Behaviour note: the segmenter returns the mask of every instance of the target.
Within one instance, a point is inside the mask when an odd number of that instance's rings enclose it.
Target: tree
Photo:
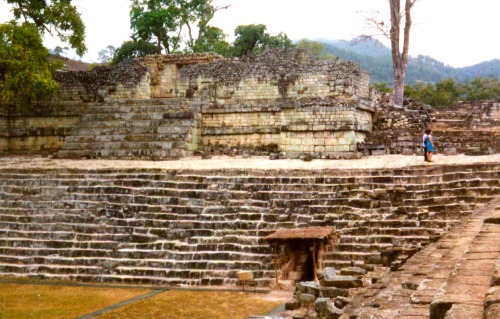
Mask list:
[[[266,26],[262,24],[255,25],[254,23],[249,25],[240,25],[235,30],[236,39],[233,43],[233,55],[239,57],[246,55],[259,55],[267,48],[279,48],[292,47],[293,45],[291,41],[285,33],[279,33],[278,35],[274,36],[269,35],[266,31]]]
[[[156,45],[151,43],[140,40],[141,41],[127,41],[123,43],[120,47],[115,50],[111,63],[112,64],[116,64],[125,60],[140,57],[157,53],[157,49]]]
[[[132,0],[132,4],[130,14],[131,22],[131,26],[134,32],[133,39],[139,39],[148,42],[152,41],[156,43],[157,47],[157,53],[164,51],[169,54],[179,50],[184,42],[189,50],[196,48],[203,47],[203,42],[207,43],[210,39],[202,39],[207,36],[220,40],[223,33],[217,31],[217,29],[211,28],[208,24],[218,10],[224,9],[230,6],[220,7],[216,7],[212,6],[212,0]],[[195,26],[198,28],[197,37],[195,38]]]
[[[393,89],[392,102],[397,105],[403,105],[404,91],[404,84],[408,61],[408,57],[410,36],[410,31],[412,23],[411,14],[411,10],[413,6],[418,0],[405,0],[404,10],[401,10],[401,0],[389,0],[390,8],[390,34],[391,48],[393,67]],[[401,28],[404,21],[402,51],[400,50],[401,38]]]
[[[56,46],[53,50],[49,50],[49,53],[59,56],[63,56],[62,55],[66,56],[69,49],[70,48],[66,47],[63,48],[59,46]]]
[[[101,62],[102,63],[107,63],[111,61],[112,60],[116,50],[115,46],[109,45],[104,49],[99,51],[97,60]]]
[[[52,79],[52,74],[55,70],[56,64],[49,62],[47,49],[43,46],[41,37],[35,25],[26,23],[20,26],[14,22],[4,24],[0,24],[0,93],[3,98],[8,99],[15,98],[19,106],[23,108],[29,107],[32,103],[49,97],[57,90],[58,86],[57,82]]]
[[[430,83],[419,82],[412,86],[405,86],[405,96],[413,99],[418,102],[428,104],[437,107],[443,107],[453,105],[459,101],[463,95],[463,90],[462,86],[450,78],[444,79],[434,84]]]
[[[227,53],[229,45],[226,41],[226,36],[221,29],[213,26],[210,26],[209,23],[218,11],[229,8],[231,5],[223,6],[212,6],[213,0],[192,0],[190,1],[184,1],[182,13],[182,21],[188,29],[187,47],[194,52],[207,52],[211,51],[223,54],[223,52]],[[198,32],[196,39],[194,36],[195,27],[192,25],[196,25]]]
[[[323,44],[319,41],[310,40],[306,39],[301,39],[296,43],[296,47],[305,51],[312,56],[318,58],[324,53],[325,48]]]
[[[464,85],[464,91],[466,95],[466,100],[471,101],[484,101],[488,100],[495,101],[500,101],[500,80],[495,77],[483,77],[481,78],[477,78],[473,80],[468,84]]]
[[[85,43],[85,27],[75,6],[71,5],[71,0],[7,0],[13,7],[12,11],[16,20],[22,20],[34,24],[38,30],[42,38],[46,31],[51,35],[57,35],[61,41],[69,44],[76,52],[81,57],[87,50]]]
[[[405,79],[409,56],[409,52],[410,30],[412,25],[411,10],[418,0],[404,0],[404,8],[401,7],[401,0],[388,0],[390,11],[390,21],[388,25],[381,19],[377,16],[373,16],[367,19],[370,28],[376,30],[379,34],[388,38],[391,43],[391,51],[393,75],[393,93],[391,97],[392,102],[397,105],[403,105]],[[360,39],[372,38],[377,35],[361,35]],[[403,32],[401,40],[401,31]]]
[[[212,26],[208,26],[201,31],[200,35],[194,42],[191,48],[192,52],[214,52],[227,57],[230,53],[230,44],[226,40],[226,36],[221,29]]]

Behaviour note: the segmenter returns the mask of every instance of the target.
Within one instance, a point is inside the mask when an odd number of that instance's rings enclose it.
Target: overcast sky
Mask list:
[[[420,54],[427,55],[455,67],[467,66],[494,59],[500,59],[499,22],[500,0],[420,0],[412,11],[413,22],[410,45],[410,54],[414,56]],[[388,0],[214,0],[214,5],[231,5],[230,9],[219,11],[216,15],[211,24],[222,29],[233,39],[235,26],[247,24],[265,24],[270,35],[285,32],[292,40],[307,39],[350,39],[367,32],[363,27],[368,12],[375,10],[387,15],[389,8]],[[129,0],[72,0],[81,14],[86,27],[86,43],[89,51],[81,60],[89,62],[96,61],[99,51],[109,45],[117,47],[131,35],[129,20]],[[0,0],[0,23],[10,19],[8,13],[10,8],[5,1]],[[50,48],[61,45],[54,40],[46,38],[44,44]],[[388,46],[388,41],[383,42]]]

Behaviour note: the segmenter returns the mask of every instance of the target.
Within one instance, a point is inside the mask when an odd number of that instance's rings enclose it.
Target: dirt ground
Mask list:
[[[296,170],[320,170],[343,169],[384,169],[423,166],[468,164],[479,163],[500,163],[500,154],[481,156],[474,156],[458,155],[448,156],[436,154],[433,163],[423,162],[423,156],[386,155],[365,157],[358,160],[314,160],[310,162],[289,159],[279,160],[270,160],[266,157],[254,157],[248,158],[220,156],[207,160],[203,160],[198,157],[189,157],[181,160],[173,161],[120,160],[83,160],[53,159],[45,157],[10,156],[0,157],[0,169],[54,168],[85,169],[91,170],[96,169],[126,169],[137,168],[199,170],[237,169],[270,170],[285,169]]]

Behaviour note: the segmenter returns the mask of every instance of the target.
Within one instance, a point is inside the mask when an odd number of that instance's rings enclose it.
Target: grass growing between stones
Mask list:
[[[141,289],[117,289],[85,287],[55,286],[0,283],[0,318],[5,319],[24,319],[31,318],[60,319],[75,318],[123,301],[148,293],[151,290]]]
[[[148,319],[152,318],[179,319],[245,319],[250,315],[265,315],[285,301],[265,300],[261,294],[246,293],[238,292],[220,292],[180,291],[167,291],[152,297],[123,307],[104,314],[98,317],[100,319],[116,319],[121,318]]]

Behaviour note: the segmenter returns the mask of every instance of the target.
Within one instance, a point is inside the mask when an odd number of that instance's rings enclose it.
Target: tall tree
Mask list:
[[[262,24],[255,25],[254,23],[249,25],[240,25],[235,30],[236,39],[233,43],[233,54],[238,57],[246,55],[259,55],[267,48],[280,48],[291,47],[293,46],[292,42],[285,33],[280,32],[277,36],[272,36],[266,32],[267,27]]]
[[[157,54],[157,49],[155,44],[140,40],[138,41],[127,41],[123,43],[120,47],[115,50],[113,58],[110,64],[116,64],[125,60],[144,56],[148,55]]]
[[[220,40],[223,33],[219,32],[208,24],[216,12],[230,6],[220,7],[214,7],[212,4],[213,0],[132,0],[130,13],[131,25],[134,32],[133,37],[136,41],[139,39],[148,42],[152,41],[156,43],[158,53],[162,52],[171,53],[179,50],[184,43],[190,51],[204,45],[200,44],[207,41],[202,37],[215,35],[217,40]]]
[[[115,53],[116,49],[114,46],[110,45],[109,45],[104,49],[100,50],[98,54],[98,58],[96,59],[102,63],[107,63],[111,61]]]
[[[405,79],[409,56],[410,31],[412,24],[411,9],[418,0],[404,0],[404,7],[401,6],[401,0],[388,0],[390,12],[390,20],[388,24],[381,18],[379,13],[366,19],[370,29],[375,29],[378,33],[374,35],[363,35],[358,38],[362,39],[373,38],[381,35],[387,37],[391,43],[391,50],[393,73],[393,93],[391,97],[392,102],[397,105],[402,105],[404,96],[404,87]]]
[[[19,106],[26,109],[34,102],[50,97],[58,88],[57,82],[52,79],[52,73],[56,67],[47,59],[48,53],[47,49],[43,46],[41,38],[36,27],[32,24],[25,23],[21,26],[12,21],[11,23],[0,24],[0,96],[6,99],[15,98]]]
[[[397,105],[403,105],[404,93],[404,84],[408,61],[408,57],[410,37],[410,30],[412,25],[411,10],[414,5],[418,0],[405,0],[404,8],[401,8],[401,0],[389,0],[390,8],[390,17],[391,21],[390,28],[390,35],[393,70],[393,87],[392,102]],[[401,28],[403,28],[403,35],[402,52],[401,50]]]
[[[21,20],[27,23],[33,23],[36,27],[42,37],[46,32],[52,35],[58,36],[60,40],[70,45],[76,52],[81,57],[87,50],[85,43],[85,27],[81,19],[80,15],[75,6],[71,5],[71,0],[7,0],[7,2],[13,6],[12,11],[16,20]]]
[[[325,48],[323,43],[319,41],[310,40],[306,39],[301,39],[296,43],[296,47],[305,51],[312,56],[318,58],[324,53]]]

